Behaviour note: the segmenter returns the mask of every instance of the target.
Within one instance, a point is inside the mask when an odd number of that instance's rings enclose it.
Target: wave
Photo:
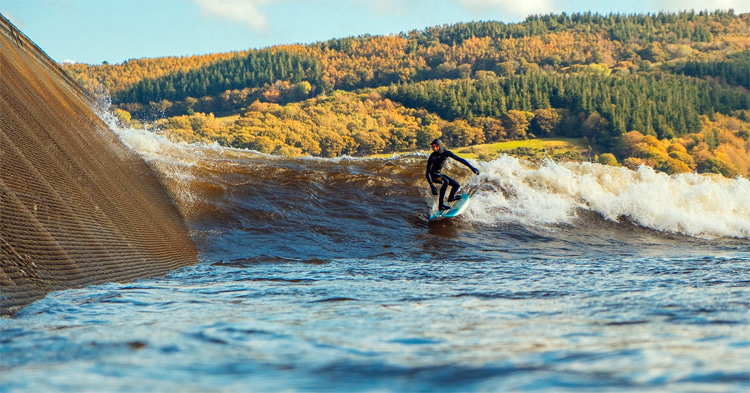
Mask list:
[[[510,220],[528,225],[573,223],[581,210],[594,212],[611,221],[620,222],[628,221],[650,229],[696,237],[723,237],[750,238],[750,183],[746,178],[727,179],[720,176],[694,174],[666,175],[644,165],[635,172],[626,168],[589,163],[556,163],[549,160],[539,167],[532,167],[512,157],[503,156],[482,166],[484,171],[482,177],[472,182],[478,189],[470,209],[473,220],[485,223],[496,223]]]
[[[220,221],[232,221],[243,227],[271,226],[282,231],[313,225],[327,227],[334,232],[343,221],[354,228],[384,226],[383,215],[395,216],[409,225],[425,226],[427,217],[435,202],[423,178],[425,153],[387,158],[287,158],[213,145],[174,143],[153,132],[119,127],[110,119],[110,124],[123,142],[135,150],[160,173],[164,182],[177,200],[183,214],[191,221],[199,225]],[[666,175],[645,166],[636,171],[593,163],[556,162],[550,161],[537,165],[504,155],[492,161],[476,164],[482,172],[480,176],[474,176],[460,164],[447,167],[472,195],[472,203],[461,221],[471,225],[500,225],[515,224],[528,227],[544,227],[589,225],[584,218],[591,212],[612,223],[639,226],[656,231],[701,238],[750,238],[750,181],[744,178],[728,179],[718,176],[695,174]],[[398,236],[397,231],[385,231],[385,236]]]

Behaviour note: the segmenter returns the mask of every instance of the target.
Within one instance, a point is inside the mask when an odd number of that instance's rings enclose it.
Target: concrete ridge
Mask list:
[[[170,270],[197,263],[197,251],[188,234],[188,229],[173,200],[152,169],[134,152],[121,143],[117,137],[91,109],[93,98],[82,90],[59,66],[8,20],[0,15],[0,197],[0,315],[11,315],[30,303],[52,291],[114,281],[123,281],[164,274]]]

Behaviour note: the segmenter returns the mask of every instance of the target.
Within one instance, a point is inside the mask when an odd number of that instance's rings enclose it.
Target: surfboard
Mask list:
[[[433,221],[437,220],[450,218],[455,217],[461,214],[468,208],[470,196],[465,193],[461,193],[461,199],[457,201],[447,204],[451,208],[447,210],[440,211],[430,216],[429,221]]]

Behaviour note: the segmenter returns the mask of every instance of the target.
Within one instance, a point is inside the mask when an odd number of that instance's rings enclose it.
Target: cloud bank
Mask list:
[[[193,0],[199,7],[202,13],[209,16],[214,16],[243,23],[248,28],[254,30],[265,30],[268,26],[266,15],[261,11],[260,7],[268,3],[270,0]]]
[[[473,14],[478,14],[489,11],[494,12],[499,12],[513,18],[522,18],[534,14],[545,14],[562,11],[557,5],[555,1],[551,0],[458,0],[458,4]]]

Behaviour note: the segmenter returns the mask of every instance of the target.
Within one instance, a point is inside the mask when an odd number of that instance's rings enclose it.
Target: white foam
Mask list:
[[[556,163],[549,161],[536,168],[511,157],[503,156],[482,166],[482,175],[467,184],[479,187],[470,210],[470,218],[478,222],[490,223],[517,222],[526,225],[564,224],[572,222],[578,209],[591,210],[610,220],[617,221],[625,217],[642,226],[656,230],[698,237],[725,237],[750,238],[750,181],[744,178],[726,179],[719,176],[692,174],[669,175],[656,172],[648,167],[641,167],[637,172],[622,168],[589,163]]]
[[[136,129],[131,127],[123,126],[109,110],[108,105],[101,105],[96,109],[99,116],[119,138],[121,142],[140,155],[154,169],[161,174],[169,191],[176,200],[183,214],[188,215],[193,205],[200,202],[196,195],[191,188],[191,184],[195,179],[194,170],[207,151],[223,154],[218,144],[208,146],[196,144],[178,143],[173,142],[164,136],[146,129]]]

